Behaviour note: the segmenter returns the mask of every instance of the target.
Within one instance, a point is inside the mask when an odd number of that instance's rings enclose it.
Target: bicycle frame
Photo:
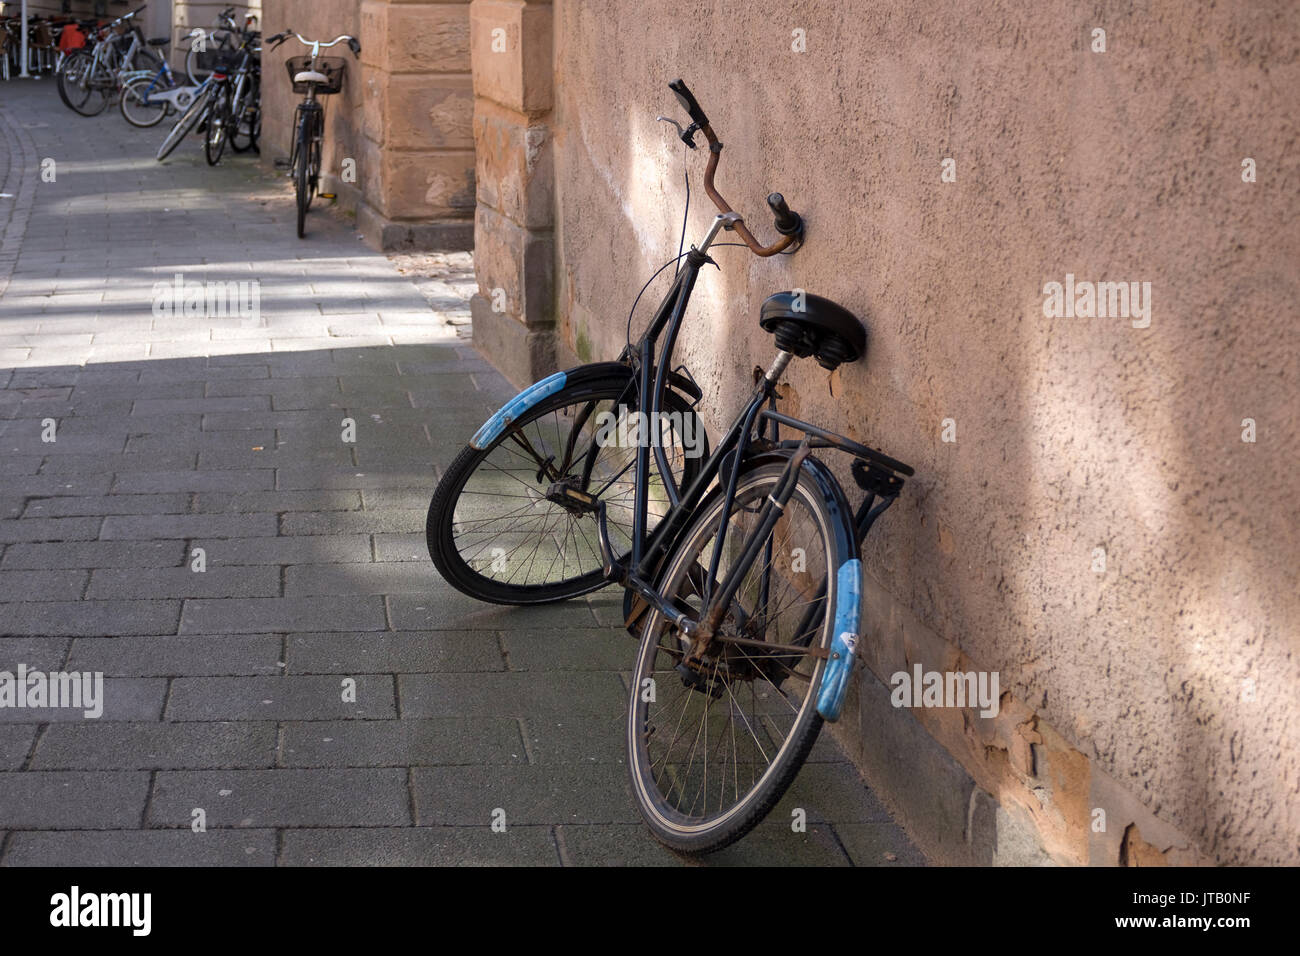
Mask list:
[[[829,650],[727,637],[715,633],[726,610],[794,492],[800,470],[807,469],[820,484],[832,513],[848,507],[830,470],[809,455],[813,448],[830,448],[856,456],[854,475],[867,496],[856,514],[845,514],[843,522],[833,522],[832,534],[846,526],[853,527],[853,539],[841,541],[845,553],[857,555],[862,540],[878,516],[894,502],[903,482],[894,472],[912,475],[911,467],[841,435],[777,412],[775,387],[793,355],[781,350],[688,488],[677,493],[658,426],[649,427],[650,441],[638,443],[635,465],[635,490],[631,552],[626,563],[618,561],[610,544],[604,503],[586,492],[596,449],[594,441],[586,453],[581,490],[555,483],[547,494],[561,495],[596,512],[604,576],[620,584],[640,598],[626,622],[630,625],[649,608],[654,608],[691,640],[693,654],[715,640],[758,645],[770,651],[794,652],[828,660],[817,705],[823,718],[834,721],[840,714],[852,666],[860,615],[860,560],[854,556],[837,569],[833,640]],[[721,230],[732,228],[741,218],[733,211],[716,217],[700,245],[692,248],[644,334],[618,358],[637,372],[628,387],[637,389],[638,406],[653,424],[659,422],[675,344],[699,271],[712,260],[706,253]],[[675,550],[715,478],[724,489],[722,514],[705,581],[703,614],[695,622],[659,591],[655,579],[663,558]],[[785,464],[775,492],[762,504],[756,524],[740,547],[740,556],[720,582],[717,577],[739,478],[758,453]],[[483,449],[507,429],[514,418],[563,387],[569,374],[561,371],[528,388],[494,415],[471,440],[471,446]],[[672,506],[651,535],[647,536],[651,454]],[[796,631],[796,640],[812,641],[809,629],[822,610],[828,582],[824,582]],[[542,471],[564,476],[572,465],[572,440],[563,461],[552,470],[532,451]],[[780,441],[780,425],[803,433],[803,439]],[[760,585],[766,594],[768,569]]]

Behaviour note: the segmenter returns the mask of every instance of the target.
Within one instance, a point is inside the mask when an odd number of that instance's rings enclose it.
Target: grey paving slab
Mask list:
[[[42,498],[28,497],[24,517],[48,517],[172,514],[189,511],[189,496],[185,494],[120,494],[89,497],[62,496]]]
[[[248,633],[274,631],[282,632],[302,630],[378,631],[388,628],[382,599],[377,597],[321,597],[307,598],[194,599],[186,601],[180,623],[180,633]]]
[[[490,826],[495,809],[503,810],[507,830],[512,823],[526,825],[574,823],[634,823],[640,820],[630,798],[623,768],[608,764],[567,764],[560,768],[532,766],[412,768],[411,781],[418,826]]]
[[[33,602],[11,603],[5,609],[5,631],[14,634],[90,636],[107,636],[137,634],[152,634],[174,632],[180,615],[181,602],[176,600],[97,600],[74,602]]]
[[[51,725],[44,732],[29,765],[34,770],[150,770],[173,769],[265,768],[274,766],[277,743],[277,726],[272,721],[252,721],[199,723],[86,721]]]
[[[403,674],[398,677],[402,717],[493,716],[520,716],[537,717],[555,714],[608,715],[621,712],[625,704],[624,686],[618,675],[611,672],[580,673],[576,672],[533,673]]]
[[[289,634],[286,640],[288,672],[306,674],[337,673],[394,673],[504,671],[505,665],[496,633],[489,631],[449,631]]]
[[[270,634],[224,634],[220,635],[151,635],[77,638],[73,640],[67,663],[68,669],[101,672],[111,676],[172,677],[215,675],[234,676],[264,676],[284,672],[282,636]],[[0,654],[5,645],[0,640]]]
[[[413,562],[368,565],[364,567],[335,564],[301,564],[287,569],[284,580],[285,594],[289,596],[303,595],[358,594],[393,594],[403,592],[426,594],[432,589],[440,590],[445,586],[429,561],[423,563]]]
[[[528,755],[523,744],[518,721],[511,718],[443,718],[435,719],[316,721],[284,721],[281,730],[280,763],[285,766],[318,767],[497,765],[526,763]]]
[[[396,593],[386,598],[394,628],[400,630],[422,630],[435,629],[450,619],[464,627],[510,630],[521,627],[558,627],[591,628],[599,625],[585,602],[577,600],[556,604],[524,608],[481,603],[440,582],[431,571],[429,587],[422,594]]]
[[[186,554],[184,543],[180,541],[144,541],[123,542],[21,543],[9,545],[0,561],[0,569],[119,568],[142,569],[172,567],[181,564]]]
[[[512,671],[576,670],[585,671],[631,670],[635,663],[637,643],[623,630],[601,628],[589,629],[524,628],[507,629],[501,633]]]
[[[186,492],[228,492],[261,491],[273,488],[275,481],[274,469],[267,468],[239,470],[234,469],[206,472],[187,470],[174,471],[156,470],[148,472],[119,474],[113,484],[113,492],[124,494],[179,491]]]
[[[877,823],[836,823],[835,830],[849,857],[855,866],[874,866],[883,867],[927,865],[925,858],[915,847],[902,829],[892,821]]]
[[[67,656],[72,639],[65,637],[25,636],[4,635],[0,639],[0,670],[12,671],[21,663],[32,669],[47,671],[60,669]]]
[[[401,532],[406,533],[423,531],[427,516],[427,502],[423,510],[415,510],[355,513],[323,512],[297,512],[284,515],[281,521],[282,534],[295,535]]]
[[[156,774],[147,822],[148,826],[189,827],[193,809],[204,808],[209,830],[225,827],[255,828],[268,827],[408,826],[413,824],[406,770],[381,768],[317,770],[288,768],[263,770],[195,771],[164,771]]]
[[[0,571],[0,602],[30,600],[76,600],[82,597],[89,572],[68,570]]]
[[[424,562],[430,561],[425,533],[382,533],[373,535],[376,561],[385,562],[409,561]]]
[[[304,511],[344,511],[359,510],[362,506],[361,492],[353,490],[320,491],[312,490],[286,491],[250,492],[237,494],[213,493],[202,493],[195,496],[193,502],[193,510],[202,513],[253,513],[264,512],[277,513]]]
[[[100,527],[104,519],[97,517],[39,518],[0,521],[0,542],[32,542],[94,540],[98,536]]]
[[[101,829],[139,826],[144,812],[150,774],[146,772],[25,771],[0,773],[0,828],[12,830],[52,828],[69,829]]]
[[[101,685],[91,675],[75,675],[81,678],[81,688],[86,688],[86,676],[91,676],[90,687],[100,686],[102,690],[94,691],[96,698],[93,702],[84,697],[71,699],[76,706],[6,707],[0,710],[0,723],[108,723],[120,721],[158,720],[161,716],[167,691],[167,680],[157,679],[104,677]]]
[[[165,867],[204,866],[246,867],[276,865],[276,830],[270,829],[215,830],[199,834],[187,828],[171,830],[36,831],[15,833],[0,866],[81,867],[161,866]]]
[[[37,735],[39,727],[33,724],[0,724],[0,771],[11,771],[21,769],[26,761]]]
[[[228,565],[282,565],[339,563],[363,563],[372,561],[372,546],[368,536],[360,534],[342,535],[209,539],[200,537],[192,540],[192,547],[204,547],[209,566]]]
[[[448,827],[313,829],[285,830],[282,842],[280,861],[283,865],[372,866],[558,866],[559,858],[551,826],[508,826],[504,832],[494,832],[489,826],[476,827]]]
[[[145,576],[134,569],[97,569],[91,575],[86,595],[87,599],[122,598],[275,597],[281,592],[280,571],[274,567],[225,567],[214,565],[202,571],[194,571],[191,566],[179,568],[155,569]],[[0,571],[0,593],[3,589],[4,574]]]
[[[103,540],[178,538],[236,538],[275,535],[278,531],[275,515],[263,514],[215,515],[111,515],[105,518],[99,536]]]
[[[656,867],[684,865],[735,866],[848,866],[850,862],[831,827],[818,825],[807,826],[804,832],[794,832],[788,825],[764,822],[737,844],[704,857],[683,857],[654,840],[645,826],[621,824],[591,825],[566,825],[558,828],[557,837],[565,864],[580,866],[647,866]]]
[[[370,719],[397,717],[393,679],[390,675],[359,674],[342,676],[301,675],[270,677],[237,677],[215,676],[176,678],[172,682],[166,717],[173,721],[242,720],[324,720],[341,718]]]

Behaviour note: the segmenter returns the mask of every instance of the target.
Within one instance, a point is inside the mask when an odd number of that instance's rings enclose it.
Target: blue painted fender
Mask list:
[[[568,372],[560,371],[533,384],[510,400],[484,423],[470,440],[470,445],[477,450],[482,450],[496,440],[510,423],[541,401],[557,392],[566,385]]]

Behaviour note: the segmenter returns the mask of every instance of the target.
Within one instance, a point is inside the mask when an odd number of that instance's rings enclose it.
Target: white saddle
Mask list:
[[[326,84],[330,81],[327,76],[317,71],[304,71],[294,74],[294,83],[311,83]]]

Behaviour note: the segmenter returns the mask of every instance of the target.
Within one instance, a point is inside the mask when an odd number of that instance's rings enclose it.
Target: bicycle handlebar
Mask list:
[[[690,148],[695,148],[694,135],[696,131],[703,133],[709,145],[710,154],[705,174],[705,192],[723,215],[736,213],[715,188],[714,180],[723,144],[717,138],[706,115],[682,79],[676,79],[668,85],[692,120],[692,125],[680,135]],[[790,210],[783,196],[775,192],[766,197],[768,204],[774,215],[774,226],[783,238],[768,246],[763,246],[746,226],[741,218],[736,219],[730,226],[753,253],[761,257],[768,257],[781,252],[803,237],[803,220],[798,214]]]
[[[319,49],[329,48],[345,40],[356,58],[360,56],[361,48],[359,40],[349,35],[341,35],[329,42],[309,40],[290,29],[269,38],[265,41],[272,44],[274,49],[287,41],[290,37],[294,37],[301,43],[306,46],[312,47],[314,56],[318,54]]]

